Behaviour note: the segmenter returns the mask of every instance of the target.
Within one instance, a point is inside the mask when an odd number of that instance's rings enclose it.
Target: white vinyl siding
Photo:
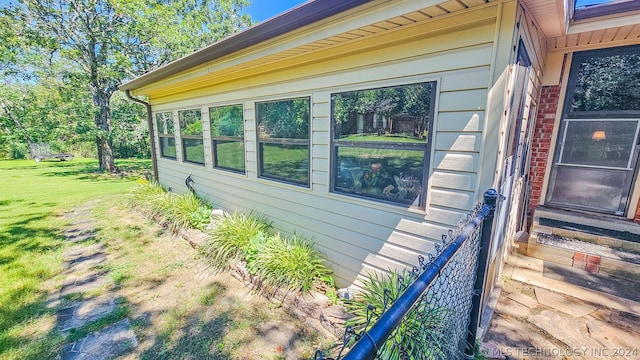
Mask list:
[[[228,211],[253,209],[270,217],[278,231],[308,235],[328,258],[339,286],[349,286],[368,272],[415,264],[418,255],[433,251],[433,245],[469,211],[481,196],[478,189],[482,144],[487,140],[484,132],[487,98],[491,85],[496,19],[483,8],[483,20],[459,26],[447,33],[438,32],[383,48],[372,48],[343,57],[299,66],[245,80],[231,81],[195,90],[192,97],[184,94],[180,100],[170,101],[171,96],[164,97],[154,107],[154,112],[202,107],[203,111],[219,104],[242,103],[244,107],[246,175],[187,165],[160,158],[158,164],[160,183],[177,191],[185,191],[184,179],[191,174],[196,191],[218,207]],[[430,165],[427,171],[426,211],[409,210],[404,206],[383,203],[330,192],[331,93],[350,90],[419,83],[437,81],[433,135],[429,150]],[[311,172],[309,188],[294,186],[258,178],[255,102],[310,96],[310,161]],[[204,144],[211,144],[210,135],[205,132]]]

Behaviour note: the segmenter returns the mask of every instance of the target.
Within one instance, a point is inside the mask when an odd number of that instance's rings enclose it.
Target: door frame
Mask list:
[[[567,85],[563,95],[563,102],[554,143],[552,160],[547,175],[547,182],[544,198],[545,205],[561,208],[583,210],[603,214],[609,214],[624,217],[634,207],[631,202],[638,175],[638,163],[640,163],[640,136],[636,131],[636,137],[633,145],[631,157],[633,172],[626,183],[621,198],[621,206],[625,210],[613,212],[591,207],[554,202],[552,195],[555,184],[555,179],[557,168],[563,148],[567,124],[571,121],[594,121],[633,120],[640,121],[640,110],[598,111],[586,111],[574,113],[570,112],[574,95],[578,81],[578,73],[582,59],[610,55],[634,53],[640,55],[640,45],[618,47],[574,52],[571,57],[571,62],[569,66],[569,73],[567,79]]]
[[[512,235],[509,231],[514,226],[518,228],[522,226],[523,216],[514,213],[512,206],[514,202],[520,203],[520,197],[525,193],[520,190],[516,195],[514,187],[529,173],[525,168],[528,164],[528,150],[534,121],[531,108],[533,102],[529,92],[534,87],[532,77],[533,67],[529,54],[524,42],[521,38],[518,43],[515,63],[510,64],[511,69],[510,80],[505,91],[509,94],[506,101],[509,110],[505,114],[498,131],[504,135],[500,141],[499,148],[502,156],[497,163],[501,168],[496,180],[496,188],[500,194],[496,204],[494,224],[487,262],[486,275],[481,298],[482,308],[487,308],[491,293],[504,264],[505,247]]]

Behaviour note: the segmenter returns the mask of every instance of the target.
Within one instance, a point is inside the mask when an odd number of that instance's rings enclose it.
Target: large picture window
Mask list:
[[[160,153],[163,158],[176,159],[176,150],[174,130],[173,114],[170,112],[166,112],[162,113],[156,113],[156,124],[158,135],[159,141]]]
[[[426,173],[433,115],[433,105],[436,82],[429,82],[417,84],[337,93],[332,95],[333,141],[333,160],[332,191],[394,203],[404,204],[423,209],[425,205]]]
[[[178,111],[180,126],[180,134],[182,143],[183,157],[183,161],[199,164],[205,164],[204,158],[203,139],[202,129],[201,110],[197,109],[191,110]]]
[[[213,167],[245,173],[245,167],[244,134],[243,109],[242,105],[232,105],[228,106],[213,107],[209,108],[211,128],[212,144],[214,163]]]
[[[256,103],[256,110],[258,141],[259,176],[299,185],[309,186],[309,128],[310,98],[300,98]]]

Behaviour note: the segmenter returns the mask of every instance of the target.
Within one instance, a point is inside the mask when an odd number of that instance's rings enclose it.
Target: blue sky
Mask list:
[[[253,19],[260,22],[294,7],[307,1],[305,0],[249,0],[251,4],[245,8],[245,12],[252,16]],[[0,0],[0,6],[7,5],[11,0]]]
[[[587,6],[592,5],[609,2],[611,2],[614,0],[577,0],[575,4],[576,9],[577,8],[583,6]]]
[[[254,20],[261,22],[271,17],[294,7],[299,4],[303,3],[307,0],[250,0],[251,4],[244,10],[251,15]],[[605,2],[610,2],[613,0],[576,0],[576,7],[587,5],[597,4]],[[11,0],[0,0],[0,6],[7,5]]]
[[[245,10],[255,21],[262,22],[267,19],[305,2],[307,0],[250,0],[251,4]]]

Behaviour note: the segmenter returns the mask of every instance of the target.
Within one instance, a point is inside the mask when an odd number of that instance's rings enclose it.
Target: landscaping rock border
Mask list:
[[[330,300],[326,295],[316,292],[308,294],[280,289],[266,291],[262,285],[260,279],[250,273],[243,262],[235,261],[230,266],[230,274],[248,287],[263,294],[272,301],[279,304],[292,315],[305,320],[308,325],[320,332],[341,341],[345,330],[344,323],[352,317],[341,305],[330,305]],[[189,243],[196,251],[208,241],[209,235],[203,231],[192,229],[181,229],[178,234],[183,239]]]

